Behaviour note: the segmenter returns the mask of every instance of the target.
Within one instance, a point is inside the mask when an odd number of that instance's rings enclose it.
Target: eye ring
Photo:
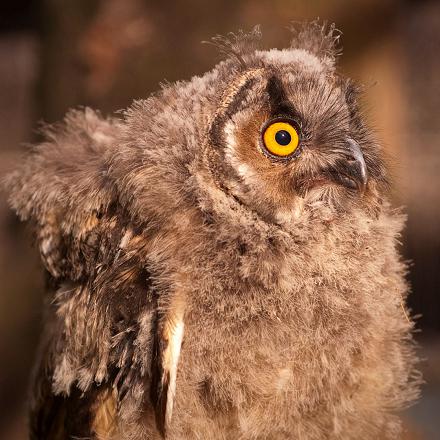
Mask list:
[[[300,152],[300,145],[301,139],[299,126],[297,122],[289,118],[279,117],[268,121],[262,126],[261,133],[260,150],[268,157],[277,161],[287,161],[297,156]]]

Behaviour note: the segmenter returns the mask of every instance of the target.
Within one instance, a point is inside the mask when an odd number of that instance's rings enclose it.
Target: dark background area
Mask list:
[[[405,257],[412,262],[408,277],[413,288],[408,302],[414,314],[419,315],[417,327],[426,383],[421,401],[406,413],[407,439],[439,439],[440,433],[440,232],[440,2],[417,0],[263,0],[199,0],[166,2],[155,0],[3,0],[0,5],[0,177],[13,168],[28,143],[38,140],[36,131],[39,121],[55,122],[61,118],[69,107],[90,106],[98,108],[105,114],[127,106],[135,99],[146,97],[158,87],[159,82],[186,79],[209,69],[220,59],[214,48],[199,43],[215,35],[262,25],[264,43],[269,47],[285,47],[290,39],[287,27],[292,20],[309,20],[319,17],[335,23],[343,33],[344,53],[340,61],[342,71],[366,86],[365,102],[370,120],[393,159],[395,187],[393,201],[396,206],[405,206],[409,221],[401,243]],[[26,438],[26,398],[29,379],[42,319],[43,282],[36,249],[31,247],[32,236],[7,208],[5,194],[0,196],[0,438],[15,440]]]

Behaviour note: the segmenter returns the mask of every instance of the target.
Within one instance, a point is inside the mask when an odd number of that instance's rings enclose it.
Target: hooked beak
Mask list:
[[[337,165],[330,171],[331,177],[333,181],[349,189],[358,190],[362,195],[365,191],[368,180],[368,176],[366,164],[360,147],[358,143],[352,139],[347,139],[346,148],[340,151],[345,157],[338,161]]]

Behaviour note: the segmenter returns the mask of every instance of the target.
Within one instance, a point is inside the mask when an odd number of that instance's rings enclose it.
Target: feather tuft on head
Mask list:
[[[226,36],[218,35],[211,38],[211,41],[206,41],[203,43],[211,44],[217,47],[221,55],[227,58],[235,59],[241,65],[246,65],[244,57],[252,53],[260,48],[260,43],[262,36],[261,30],[259,25],[255,25],[250,32],[247,32],[240,30],[236,33],[229,32]]]
[[[340,39],[342,32],[336,28],[334,23],[329,24],[327,21],[321,23],[319,19],[317,19],[310,22],[292,22],[289,28],[292,34],[291,45],[290,43],[291,48],[308,50],[307,51],[321,58],[330,58],[334,64],[336,57],[342,54],[342,49],[340,45]]]

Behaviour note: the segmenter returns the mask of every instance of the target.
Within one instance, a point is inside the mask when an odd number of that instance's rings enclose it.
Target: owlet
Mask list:
[[[411,335],[412,323],[405,313],[405,266],[397,249],[404,216],[388,204],[388,174],[382,151],[364,120],[358,105],[359,87],[335,71],[338,34],[333,27],[313,23],[294,28],[291,44],[287,49],[260,50],[257,30],[214,40],[226,58],[205,75],[167,85],[150,97],[136,102],[119,116],[105,118],[91,109],[70,111],[62,124],[46,128],[46,137],[7,179],[11,205],[22,219],[32,222],[41,257],[47,272],[49,292],[31,403],[31,439],[218,440],[306,440],[399,438],[400,423],[396,412],[417,396],[419,383]]]

